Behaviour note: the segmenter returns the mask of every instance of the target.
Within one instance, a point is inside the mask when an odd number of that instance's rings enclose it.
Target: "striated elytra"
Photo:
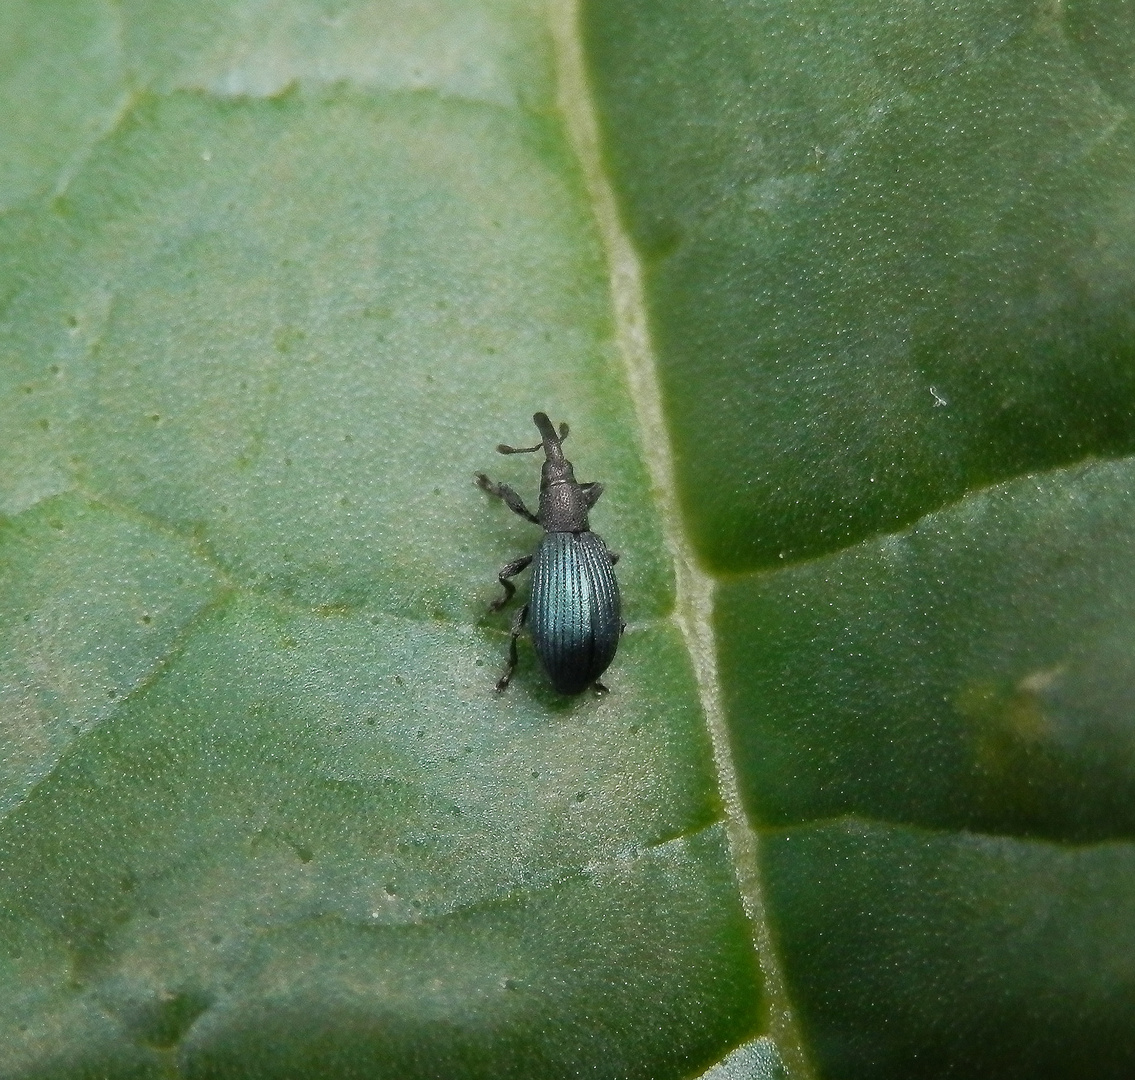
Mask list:
[[[538,514],[531,513],[514,490],[476,473],[476,482],[484,490],[504,501],[514,512],[546,530],[537,550],[504,566],[498,576],[505,595],[490,606],[494,612],[504,607],[516,591],[511,579],[533,564],[531,599],[518,612],[512,626],[507,667],[497,683],[497,691],[505,690],[517,665],[517,640],[527,620],[537,653],[554,687],[562,694],[577,694],[589,686],[606,690],[598,680],[614,658],[622,631],[620,595],[613,568],[618,558],[589,527],[588,513],[603,492],[601,483],[577,483],[571,463],[563,456],[562,443],[568,434],[567,424],[561,424],[558,433],[545,413],[538,412],[532,417],[542,437],[541,443],[531,448],[496,447],[502,454],[545,452]]]

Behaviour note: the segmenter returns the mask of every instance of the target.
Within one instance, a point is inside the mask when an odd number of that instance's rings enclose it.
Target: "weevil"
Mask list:
[[[588,514],[604,490],[602,483],[578,483],[561,446],[570,429],[563,423],[558,432],[545,413],[537,411],[532,418],[541,435],[541,443],[529,448],[498,445],[498,453],[507,454],[544,452],[538,513],[533,514],[513,489],[476,473],[476,483],[485,491],[503,500],[513,512],[542,527],[545,533],[534,553],[514,560],[502,568],[498,576],[505,594],[490,605],[490,610],[499,611],[512,599],[516,589],[511,579],[533,564],[530,601],[519,609],[512,624],[507,665],[496,685],[498,692],[507,688],[518,662],[517,641],[527,621],[535,649],[555,689],[565,695],[577,694],[589,686],[607,690],[598,680],[614,658],[622,631],[620,592],[613,568],[618,558],[589,527]]]

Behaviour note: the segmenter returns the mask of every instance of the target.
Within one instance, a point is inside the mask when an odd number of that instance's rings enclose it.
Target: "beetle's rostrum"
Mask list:
[[[498,692],[506,689],[518,662],[517,640],[527,621],[536,651],[556,691],[570,696],[590,686],[606,690],[598,680],[614,658],[622,630],[620,595],[613,568],[619,556],[609,551],[601,538],[590,530],[588,514],[604,490],[600,483],[578,483],[561,446],[570,429],[562,423],[558,432],[544,412],[536,412],[533,418],[542,438],[535,447],[517,448],[501,444],[496,449],[503,454],[544,452],[538,514],[530,512],[514,489],[476,473],[476,483],[485,491],[503,500],[515,513],[544,528],[544,536],[533,554],[521,557],[503,567],[498,576],[505,594],[491,605],[489,610],[500,611],[516,592],[511,579],[533,564],[531,599],[518,612],[512,624],[507,665],[497,684]]]

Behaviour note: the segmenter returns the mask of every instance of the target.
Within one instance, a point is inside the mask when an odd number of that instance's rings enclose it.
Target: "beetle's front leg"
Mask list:
[[[513,512],[534,523],[539,523],[538,517],[529,511],[518,494],[509,486],[491,481],[485,474],[477,473],[474,479],[480,488],[490,494],[502,499]]]
[[[511,631],[509,653],[509,658],[505,669],[495,686],[498,693],[504,691],[508,686],[518,662],[517,640],[524,626],[528,613],[529,605],[525,604],[516,614]]]
[[[504,596],[490,604],[490,611],[500,611],[510,600],[515,592],[515,586],[509,579],[520,573],[532,562],[533,556],[529,555],[511,562],[501,569],[497,577],[505,591]]]

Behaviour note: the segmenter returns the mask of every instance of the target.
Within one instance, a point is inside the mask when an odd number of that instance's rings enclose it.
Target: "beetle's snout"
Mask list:
[[[543,448],[548,462],[564,462],[560,436],[545,413],[539,412],[534,415],[533,419],[541,435]]]

